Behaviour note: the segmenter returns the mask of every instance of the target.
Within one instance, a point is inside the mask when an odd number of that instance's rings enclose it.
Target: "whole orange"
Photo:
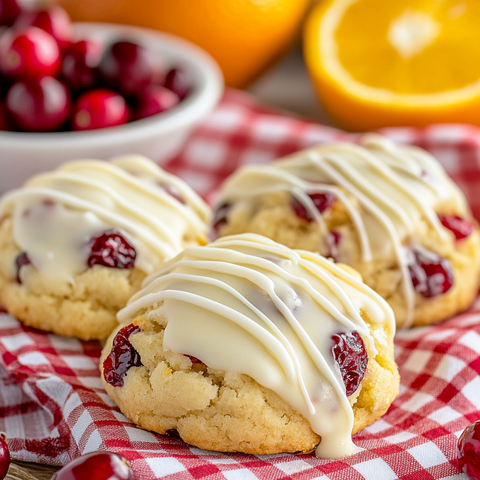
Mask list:
[[[240,88],[248,84],[276,61],[294,41],[305,12],[310,4],[310,0],[57,0],[68,12],[74,21],[96,21],[136,25],[156,29],[177,35],[191,41],[203,48],[213,56],[222,68],[227,86]]]

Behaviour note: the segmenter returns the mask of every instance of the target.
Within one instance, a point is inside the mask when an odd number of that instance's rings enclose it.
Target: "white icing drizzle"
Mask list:
[[[187,246],[206,242],[210,209],[197,194],[180,179],[164,171],[152,161],[137,155],[128,155],[108,162],[96,160],[83,160],[66,163],[53,172],[44,173],[34,177],[21,188],[8,193],[0,200],[0,215],[12,214],[13,218],[15,242],[27,253],[31,261],[43,275],[53,280],[73,282],[74,275],[86,269],[91,240],[106,231],[118,228],[135,249],[138,254],[134,265],[148,274]]]
[[[402,274],[402,284],[407,310],[406,327],[413,321],[415,294],[409,273],[406,244],[415,242],[415,229],[423,217],[443,240],[449,235],[437,216],[435,209],[440,203],[448,203],[457,211],[469,216],[469,208],[461,191],[448,176],[433,156],[416,147],[398,145],[378,134],[366,134],[361,141],[361,145],[342,143],[322,145],[297,153],[268,165],[248,165],[241,168],[224,183],[219,203],[243,204],[248,210],[254,210],[258,197],[276,191],[288,191],[305,207],[322,231],[326,229],[322,216],[308,196],[312,193],[331,192],[343,203],[349,215],[357,234],[362,262],[385,258],[393,253]],[[345,256],[340,260],[347,263],[360,260],[349,258],[348,252],[343,252]],[[360,208],[351,200],[352,196],[358,203]]]
[[[352,441],[353,414],[340,373],[331,353],[333,334],[356,330],[375,353],[373,340],[359,311],[363,309],[374,322],[386,323],[393,335],[395,327],[393,312],[385,300],[351,274],[319,255],[307,251],[293,250],[256,234],[243,234],[219,239],[205,247],[190,247],[145,280],[142,290],[134,295],[117,316],[120,323],[130,321],[148,308],[153,308],[153,314],[164,314],[168,320],[164,336],[164,349],[197,357],[211,368],[247,374],[260,384],[274,391],[310,422],[312,429],[323,438],[317,449],[317,455],[326,458],[341,458],[354,453],[356,448]]]

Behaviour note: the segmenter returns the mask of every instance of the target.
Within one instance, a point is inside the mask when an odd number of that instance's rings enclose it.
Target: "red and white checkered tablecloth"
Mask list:
[[[398,332],[396,339],[396,356],[402,380],[400,394],[384,417],[353,437],[361,451],[348,459],[332,461],[318,459],[311,455],[275,455],[261,456],[208,452],[185,444],[178,439],[160,436],[137,428],[123,416],[104,392],[98,373],[99,343],[59,337],[26,328],[6,313],[0,313],[0,431],[5,431],[10,439],[10,447],[14,459],[60,465],[83,453],[100,450],[120,452],[132,462],[136,480],[149,480],[157,478],[185,479],[270,480],[278,479],[393,480],[466,479],[459,470],[456,458],[456,440],[468,423],[480,419],[480,296],[475,305],[468,311],[439,325]],[[229,90],[215,111],[191,137],[178,157],[164,165],[166,169],[182,177],[207,199],[212,200],[221,181],[240,164],[266,162],[297,150],[322,142],[342,140],[356,140],[357,136],[279,113],[259,105],[246,94]],[[394,140],[418,145],[433,153],[466,193],[476,217],[480,219],[480,129],[463,125],[435,125],[424,129],[402,128],[385,129],[380,132]]]

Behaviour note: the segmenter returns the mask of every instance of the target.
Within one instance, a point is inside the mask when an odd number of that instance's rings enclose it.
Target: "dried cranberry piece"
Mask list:
[[[203,364],[203,362],[196,357],[189,355],[184,355],[186,356],[191,360],[192,364]]]
[[[132,323],[119,331],[116,335],[113,341],[112,349],[110,353],[103,363],[104,375],[105,381],[115,387],[120,387],[124,385],[124,377],[131,367],[136,367],[143,366],[140,355],[130,342],[129,339],[131,335],[140,332],[140,328]]]
[[[416,291],[424,297],[429,298],[437,296],[446,293],[453,285],[453,272],[451,264],[448,260],[430,251],[423,249],[414,249],[409,264],[409,270],[413,285]]]
[[[224,225],[228,223],[228,214],[231,208],[231,203],[225,202],[221,204],[217,208],[214,213],[212,224],[212,229],[215,235],[218,235],[219,229]]]
[[[20,284],[22,283],[20,276],[20,270],[22,266],[26,265],[31,264],[31,262],[27,254],[28,253],[22,252],[17,256],[15,260],[16,270],[16,282]]]
[[[464,430],[459,439],[457,445],[457,454],[460,467],[464,473],[468,475],[471,480],[480,480],[480,420],[471,424]]]
[[[336,199],[335,195],[329,192],[325,192],[321,193],[313,193],[308,195],[311,199],[318,211],[322,213],[334,203]],[[306,221],[310,223],[313,221],[313,218],[302,203],[301,203],[292,195],[290,202],[291,207],[295,213],[297,217]]]
[[[91,267],[94,265],[102,265],[106,267],[113,268],[128,269],[133,268],[136,257],[136,251],[125,239],[119,232],[112,230],[104,233],[93,240],[90,254],[87,261],[88,266]]]
[[[9,469],[10,461],[10,453],[8,448],[6,436],[2,433],[0,433],[0,479],[4,479],[6,476]]]
[[[336,257],[338,253],[338,246],[340,243],[342,237],[341,233],[335,230],[331,230],[333,231],[328,232],[327,242],[327,246],[329,249],[329,256],[336,260]]]
[[[52,480],[82,480],[86,479],[95,480],[134,480],[134,476],[130,463],[126,458],[121,455],[110,452],[97,451],[83,455],[73,460],[53,475]]]
[[[473,229],[473,225],[466,220],[458,216],[452,215],[440,215],[439,218],[443,226],[453,232],[456,240],[460,240],[467,237],[472,233]]]
[[[341,375],[346,388],[346,392],[347,396],[352,395],[358,388],[365,374],[368,362],[368,357],[365,345],[357,331],[352,331],[331,335],[334,342],[332,349],[333,356],[340,369]]]
[[[342,236],[340,232],[334,230],[330,232],[330,236],[332,244],[336,246],[338,246],[341,240]]]

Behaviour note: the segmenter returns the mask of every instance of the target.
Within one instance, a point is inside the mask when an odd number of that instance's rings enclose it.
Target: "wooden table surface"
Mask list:
[[[50,480],[53,475],[60,467],[55,467],[24,462],[16,462],[16,461],[11,464],[5,480]]]

